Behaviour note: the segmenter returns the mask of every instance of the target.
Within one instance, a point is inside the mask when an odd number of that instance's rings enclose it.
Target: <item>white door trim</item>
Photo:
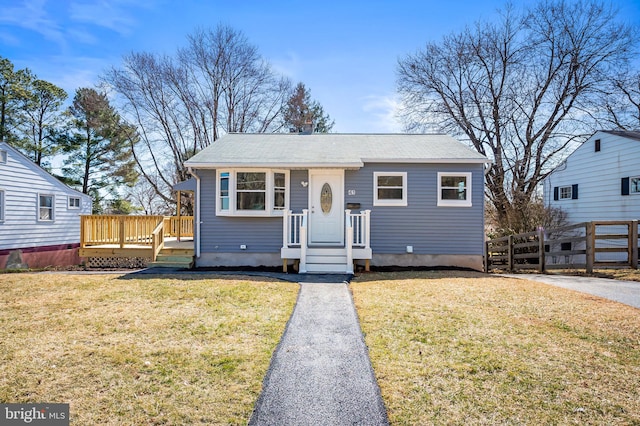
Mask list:
[[[308,202],[309,214],[309,244],[315,246],[344,246],[344,170],[340,169],[309,169],[309,176]],[[320,238],[314,229],[314,219],[323,219],[319,202],[319,197],[313,197],[319,193],[323,185],[329,177],[337,180],[336,188],[332,188],[332,202],[331,215],[335,218],[334,222],[331,226],[332,236],[327,241],[324,237]],[[317,232],[319,228],[315,228]]]

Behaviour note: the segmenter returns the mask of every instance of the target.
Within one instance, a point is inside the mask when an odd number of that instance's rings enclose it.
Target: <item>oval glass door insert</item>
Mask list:
[[[323,214],[327,215],[330,213],[332,206],[332,192],[331,187],[329,183],[325,183],[322,187],[320,197],[320,203]]]

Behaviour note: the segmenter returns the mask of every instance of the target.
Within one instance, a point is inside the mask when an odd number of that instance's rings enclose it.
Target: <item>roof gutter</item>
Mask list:
[[[250,162],[252,163],[229,162],[205,162],[201,163],[197,162],[184,163],[189,169],[193,168],[204,169],[237,168],[257,169],[272,168],[292,169],[321,168],[360,168],[364,166],[364,162],[321,163],[319,162],[312,163],[294,162],[270,163]]]

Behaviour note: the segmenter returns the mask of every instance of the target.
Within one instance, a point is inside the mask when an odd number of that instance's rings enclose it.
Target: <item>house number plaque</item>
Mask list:
[[[323,214],[327,215],[330,213],[332,205],[332,193],[331,186],[326,182],[322,187],[320,197],[320,203]]]

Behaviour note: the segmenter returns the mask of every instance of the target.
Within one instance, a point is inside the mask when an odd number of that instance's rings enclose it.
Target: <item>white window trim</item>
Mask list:
[[[632,180],[635,179],[639,179],[640,181],[640,176],[630,176],[629,179],[629,195],[640,195],[640,191],[633,191],[632,188]]]
[[[80,210],[82,205],[82,201],[80,197],[70,196],[68,196],[67,203],[67,208],[70,210]],[[79,200],[78,201],[78,206],[72,206],[70,201],[75,199]]]
[[[8,160],[8,154],[6,150],[4,150],[0,149],[0,164],[7,164]]]
[[[284,211],[289,209],[290,185],[290,174],[289,170],[273,169],[237,169],[231,168],[229,169],[220,169],[216,170],[216,191],[215,196],[216,212],[216,216],[253,217],[275,217],[282,216]],[[259,173],[266,173],[266,181],[265,210],[239,210],[236,208],[237,202],[237,179],[236,177],[238,172]],[[274,173],[283,173],[285,176],[285,205],[283,209],[274,209],[274,194],[275,184]],[[221,173],[229,172],[229,210],[222,210],[220,200],[220,189]]]
[[[558,201],[570,200],[573,199],[573,186],[571,185],[567,185],[563,186],[559,186],[558,189]],[[567,187],[569,191],[568,193],[568,197],[563,197],[562,195],[563,189],[567,189]]]
[[[373,206],[408,206],[408,193],[407,172],[373,172]],[[403,180],[402,191],[402,199],[398,200],[388,199],[378,199],[378,176],[401,176]]]
[[[56,205],[56,198],[54,194],[38,193],[36,201],[37,202],[36,207],[37,207],[36,214],[37,222],[47,223],[54,222],[56,217],[55,207]],[[52,201],[51,214],[51,219],[40,219],[40,197],[51,197]]]
[[[5,219],[5,191],[4,189],[0,189],[0,224],[4,223]]]
[[[472,207],[472,172],[438,172],[437,177],[437,206],[442,207]],[[442,177],[461,176],[466,177],[467,184],[466,189],[467,198],[464,200],[456,200],[442,199]]]

